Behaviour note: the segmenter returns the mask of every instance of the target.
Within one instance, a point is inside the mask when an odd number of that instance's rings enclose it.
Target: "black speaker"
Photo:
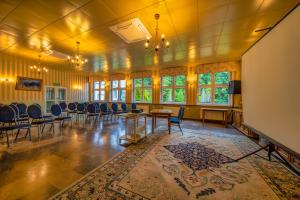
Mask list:
[[[228,93],[231,94],[241,94],[241,81],[239,80],[232,80],[234,81],[230,81],[229,84]]]

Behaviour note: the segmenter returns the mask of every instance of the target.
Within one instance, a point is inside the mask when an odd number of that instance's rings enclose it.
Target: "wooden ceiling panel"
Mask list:
[[[1,0],[0,5],[0,52],[7,51],[18,55],[22,55],[33,58],[37,58],[38,53],[48,48],[63,55],[73,55],[76,48],[76,41],[80,41],[80,53],[90,61],[82,70],[92,73],[112,73],[148,69],[155,67],[161,67],[196,64],[207,62],[214,62],[240,58],[244,51],[257,41],[265,32],[255,32],[256,29],[272,26],[297,4],[299,0],[225,0],[212,1],[202,0],[187,0],[183,1],[173,0],[132,0],[128,1],[120,0],[53,0],[49,1],[41,0]],[[171,44],[170,48],[161,52],[157,57],[154,52],[144,49],[144,41],[128,44],[110,30],[109,27],[118,23],[138,17],[152,35],[155,35],[154,13],[160,13],[159,28],[159,34],[164,33],[166,38]],[[44,61],[65,63],[66,59],[58,59],[54,55],[44,56]],[[68,68],[73,69],[70,65],[64,65]]]

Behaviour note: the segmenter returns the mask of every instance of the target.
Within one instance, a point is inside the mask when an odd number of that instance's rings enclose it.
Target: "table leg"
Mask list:
[[[202,126],[204,127],[205,113],[204,109],[202,112]]]
[[[228,121],[228,117],[227,112],[228,111],[224,112],[225,122],[225,127],[227,128]]]
[[[154,132],[154,118],[155,118],[153,113],[152,116],[152,135]]]
[[[171,129],[170,125],[171,127],[170,120],[170,116],[168,114],[167,118],[168,116],[168,130],[170,135]]]

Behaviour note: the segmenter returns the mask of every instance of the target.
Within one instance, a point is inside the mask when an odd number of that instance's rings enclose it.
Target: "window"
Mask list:
[[[133,88],[134,86],[134,92],[133,94],[134,98],[134,102],[140,102],[151,103],[152,101],[152,78],[150,77],[146,77],[144,78],[140,78],[134,79]]]
[[[199,104],[212,104],[223,105],[227,105],[231,102],[229,100],[228,89],[228,85],[230,78],[230,73],[228,72],[217,72],[215,73],[207,73],[199,74],[198,77],[198,91],[197,100]]]
[[[111,83],[111,100],[114,101],[125,101],[126,99],[126,80],[112,80]]]
[[[185,94],[186,88],[186,79],[185,75],[178,75],[176,76],[163,76],[161,82],[162,82],[161,87],[161,102],[164,103],[185,103],[186,93]]]
[[[104,101],[105,99],[105,81],[96,81],[98,82],[94,82],[94,87],[93,85],[94,91],[93,89],[94,93],[94,100],[97,101]]]

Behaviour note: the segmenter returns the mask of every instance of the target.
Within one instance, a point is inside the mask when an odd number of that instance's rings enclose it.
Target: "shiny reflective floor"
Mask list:
[[[67,126],[60,132],[58,128],[55,129],[56,134],[53,139],[48,132],[45,133],[45,138],[37,142],[36,132],[33,128],[33,143],[26,141],[20,137],[20,142],[15,142],[9,150],[4,146],[5,140],[1,139],[0,150],[0,199],[46,199],[57,193],[101,164],[107,161],[119,152],[123,151],[125,147],[118,145],[118,137],[125,134],[124,120],[118,119],[114,120],[100,121],[96,123],[92,122],[83,122],[75,123],[72,127]],[[204,129],[211,129],[231,134],[239,134],[235,129],[225,128],[221,125],[215,124],[207,124]],[[198,130],[203,128],[201,122],[185,120],[183,122],[183,128],[186,128]],[[161,126],[161,130],[166,127],[167,119],[158,120],[158,126]],[[151,119],[148,117],[148,133],[151,133]]]

